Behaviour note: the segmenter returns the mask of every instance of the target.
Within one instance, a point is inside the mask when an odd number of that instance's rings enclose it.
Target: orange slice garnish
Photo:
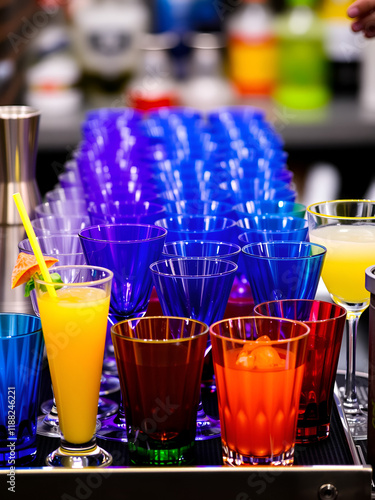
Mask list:
[[[12,272],[11,283],[11,288],[13,289],[18,286],[22,284],[27,283],[32,276],[37,272],[41,270],[40,269],[34,254],[29,254],[22,252],[19,253],[14,267]],[[44,259],[48,268],[58,261],[58,259],[49,256],[45,256]]]

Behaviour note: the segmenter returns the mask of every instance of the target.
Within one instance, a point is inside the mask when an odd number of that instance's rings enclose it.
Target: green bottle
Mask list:
[[[328,63],[324,45],[324,24],[317,14],[314,9],[314,0],[287,0],[287,8],[286,12],[278,15],[275,21],[278,46],[278,60],[277,83],[274,95],[275,100],[280,104],[289,108],[301,110],[308,110],[320,108],[327,104],[331,98],[328,83]]]

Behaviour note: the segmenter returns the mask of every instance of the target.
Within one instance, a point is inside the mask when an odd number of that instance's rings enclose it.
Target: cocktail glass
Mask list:
[[[131,463],[138,465],[188,465],[194,461],[194,455],[197,411],[204,353],[207,344],[208,326],[192,319],[160,316],[124,320],[114,325],[111,330],[121,384],[127,424],[128,444]]]
[[[239,239],[241,243],[253,243],[264,241],[274,241],[278,240],[289,241],[308,241],[308,223],[306,219],[295,217],[272,215],[266,215],[258,216],[256,215],[251,217],[240,218],[237,222],[239,233]]]
[[[295,299],[291,300],[270,301],[259,304],[254,308],[254,315],[269,316],[301,321],[309,326],[310,331],[307,349],[307,356],[299,407],[296,439],[296,443],[312,443],[329,437],[334,386],[346,316],[346,309],[331,302],[316,300],[305,300]]]
[[[59,447],[46,458],[46,464],[55,467],[81,468],[93,466],[102,468],[112,463],[112,456],[96,444],[96,423],[109,305],[113,273],[107,269],[91,266],[56,266],[54,270],[61,275],[63,284],[52,283],[36,278],[35,283],[38,306],[42,325],[53,388],[59,413],[59,423],[62,434]]]
[[[90,225],[90,219],[88,215],[49,215],[51,216],[42,217],[34,219],[30,222],[33,228],[36,236],[42,236],[58,234],[78,234],[81,229]]]
[[[176,215],[155,221],[155,225],[165,228],[167,231],[166,241],[189,240],[211,240],[237,243],[237,224],[235,220],[224,217],[216,216],[190,215]]]
[[[233,208],[237,214],[238,218],[241,218],[253,215],[258,215],[260,216],[268,214],[297,217],[304,218],[306,211],[306,206],[302,204],[291,201],[281,200],[249,200],[242,203],[236,204]]]
[[[68,215],[66,216],[75,215],[87,215],[87,209],[85,200],[81,199],[76,199],[72,200],[58,200],[49,202],[45,202],[35,207],[35,217],[45,217],[51,215]]]
[[[90,202],[88,206],[88,212],[92,225],[99,224],[110,224],[131,223],[152,224],[157,220],[165,216],[166,210],[164,206],[159,204],[151,203],[148,201],[128,202],[124,201],[113,201],[115,202],[101,203]]]
[[[73,199],[85,199],[85,194],[82,187],[73,187],[67,188],[57,187],[50,191],[45,194],[45,198],[47,202],[72,200]]]
[[[367,435],[367,415],[361,408],[357,397],[356,384],[356,343],[359,318],[364,310],[369,306],[370,294],[365,287],[365,269],[374,263],[375,241],[375,201],[365,200],[334,200],[310,205],[307,209],[310,237],[311,241],[327,246],[327,254],[322,273],[324,283],[334,302],[344,307],[347,311],[347,327],[346,331],[347,347],[346,357],[347,361],[343,405],[351,432],[355,439],[365,439]]]
[[[166,211],[166,216],[181,215],[196,215],[205,216],[207,215],[225,217],[231,219],[235,219],[237,218],[234,210],[231,204],[221,201],[206,200],[206,201],[195,199],[197,200],[184,200],[165,202],[164,204]]]
[[[237,269],[237,263],[222,258],[204,257],[175,257],[154,262],[150,267],[154,284],[163,312],[164,316],[177,316],[195,319],[209,325],[215,321],[222,319],[233,283],[235,273]],[[197,420],[197,429],[196,440],[203,440],[220,436],[220,427],[217,422],[206,415],[201,404]],[[208,342],[205,356],[210,352],[211,346]]]
[[[232,203],[231,191],[227,189],[221,188],[214,188],[201,190],[194,188],[190,188],[186,188],[180,189],[176,188],[165,191],[160,192],[157,196],[160,202],[166,203],[170,201],[195,200],[209,201],[210,200],[222,202]]]
[[[111,296],[109,319],[109,324],[112,325],[124,319],[142,317],[146,313],[152,289],[152,277],[149,267],[151,263],[160,258],[166,234],[166,230],[158,226],[142,224],[103,224],[82,229],[79,235],[87,261],[91,265],[105,266],[114,273]],[[121,403],[116,415],[103,422],[98,434],[102,439],[127,441],[125,418],[123,407]],[[110,339],[110,330],[107,336],[107,349],[113,349]],[[116,363],[113,359],[113,366],[116,371]]]
[[[279,240],[286,241],[304,241],[308,240],[308,224],[306,220],[302,218],[279,215],[267,214],[265,215],[256,215],[240,218],[237,222],[239,234],[238,241],[242,247],[250,243],[254,243]],[[225,317],[245,316],[252,315],[254,301],[249,283],[247,279],[243,252],[239,259],[239,271],[236,277],[234,288],[228,302],[228,306]]]
[[[179,256],[182,257],[216,257],[222,259],[229,260],[237,263],[242,248],[237,244],[220,241],[202,240],[181,240],[179,241],[173,241],[165,242],[162,253],[165,258],[171,258]]]
[[[66,171],[59,175],[58,176],[58,182],[59,184],[63,189],[68,188],[82,188],[82,185],[80,176],[78,171]]]
[[[232,466],[255,465],[293,465],[294,450],[299,403],[305,364],[309,327],[301,322],[284,319],[257,316],[225,319],[210,325],[210,332],[217,389],[223,456],[223,464]]]
[[[311,299],[315,297],[327,249],[321,245],[309,242],[287,241],[273,241],[247,244],[241,249],[246,277],[250,285],[255,305],[265,301],[297,298],[302,299]]]

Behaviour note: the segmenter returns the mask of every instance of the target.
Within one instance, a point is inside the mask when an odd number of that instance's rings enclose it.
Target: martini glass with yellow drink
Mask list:
[[[357,397],[356,384],[356,341],[359,318],[365,309],[369,306],[370,294],[365,287],[365,269],[375,263],[375,201],[367,200],[333,200],[310,205],[307,209],[309,228],[310,240],[328,248],[322,272],[323,281],[334,302],[347,309],[347,364],[343,405],[350,429],[354,438],[364,440],[367,436],[367,414],[361,408]]]
[[[45,341],[47,355],[59,418],[59,424],[62,433],[60,447],[49,455],[46,460],[47,465],[77,468],[93,466],[98,467],[109,466],[112,461],[111,455],[96,445],[96,421],[108,315],[112,279],[114,274],[107,269],[93,266],[80,265],[78,266],[58,266],[53,270],[60,275],[63,283],[51,283],[36,275],[34,279],[38,305]]]

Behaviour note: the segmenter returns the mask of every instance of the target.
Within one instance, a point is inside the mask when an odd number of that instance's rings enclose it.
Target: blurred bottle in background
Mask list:
[[[140,51],[136,71],[134,76],[126,87],[126,101],[127,105],[145,112],[149,110],[164,106],[176,106],[180,103],[178,94],[177,83],[175,78],[173,66],[170,59],[170,51],[178,44],[178,38],[176,34],[172,32],[162,32],[164,33],[145,34],[140,41]]]
[[[114,89],[123,85],[123,83],[135,70],[139,54],[139,42],[144,34],[149,31],[150,19],[149,10],[142,0],[92,0],[81,4],[70,11],[73,49],[85,75],[96,79],[102,89]]]
[[[273,24],[274,14],[265,0],[247,0],[232,12],[228,18],[226,27],[227,39],[229,74],[230,78],[238,92],[242,95],[263,96],[270,96],[274,89],[276,77],[276,42]]]
[[[364,42],[361,53],[359,76],[359,101],[362,112],[368,113],[372,114],[375,110],[375,38],[365,39]]]
[[[319,108],[327,104],[330,99],[330,92],[328,84],[328,64],[324,47],[324,25],[314,8],[315,0],[287,0],[285,11],[278,15],[275,23],[277,35],[278,57],[277,83],[274,95],[275,100],[286,107],[301,110],[309,110]]]
[[[223,65],[223,56],[222,52],[225,46],[225,40],[223,34],[219,33],[190,33],[185,38],[184,42],[191,50],[189,61],[187,78],[181,85],[180,95],[182,104],[186,106],[197,107],[202,110],[208,110],[220,106],[225,106],[233,103],[235,97],[232,88],[224,74]]]
[[[154,0],[152,14],[152,31],[157,33],[164,32],[174,32],[178,38],[178,42],[175,48],[171,50],[176,76],[179,79],[184,79],[188,73],[186,67],[189,50],[183,42],[184,36],[189,32],[193,30],[193,8],[194,0]]]
[[[346,14],[346,10],[352,2],[352,0],[323,0],[321,7],[321,16],[324,22],[325,28],[324,40],[325,42],[325,49],[329,63],[330,87],[333,93],[337,96],[349,95],[354,96],[358,93],[359,85],[360,58],[362,49],[358,42],[358,36],[350,29],[350,21]]]

